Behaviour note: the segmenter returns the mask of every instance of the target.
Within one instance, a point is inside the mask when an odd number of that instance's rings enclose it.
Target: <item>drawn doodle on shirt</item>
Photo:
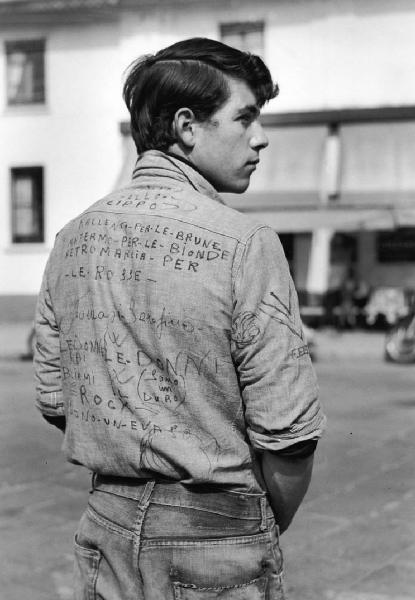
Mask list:
[[[124,331],[121,334],[115,325],[109,323],[107,329],[104,335],[108,350],[108,358],[107,362],[111,363],[108,368],[112,390],[114,396],[122,406],[121,410],[127,409],[134,415],[135,404],[133,400],[130,400],[130,395],[134,385],[137,376],[136,367],[132,362],[125,350],[126,342],[130,336]],[[133,393],[135,399],[135,390]]]
[[[204,377],[208,379],[216,378],[219,375],[227,376],[230,366],[234,364],[226,357],[217,356],[213,350],[209,350],[202,357],[193,352],[181,350],[173,357],[163,359],[159,358],[153,359],[142,350],[137,350],[137,361],[139,366],[145,368],[157,367],[168,374],[173,374],[174,376],[181,375],[185,378],[189,375],[192,377]]]
[[[69,362],[73,365],[79,366],[82,363],[86,363],[90,361],[93,354],[101,358],[107,363],[115,362],[121,365],[128,364],[128,360],[124,359],[123,353],[117,350],[117,348],[120,348],[125,340],[126,336],[122,340],[120,334],[107,329],[104,334],[103,338],[87,338],[81,339],[76,332],[70,337],[65,336],[64,343],[61,347],[61,352],[67,354]],[[111,356],[111,347],[108,341],[109,339],[116,349],[115,353]]]
[[[245,311],[239,314],[233,319],[231,334],[231,338],[235,343],[238,348],[243,348],[255,343],[262,334],[259,318],[254,312]]]
[[[122,415],[124,410],[128,410],[132,414],[134,414],[134,410],[130,404],[128,395],[122,392],[120,388],[111,381],[113,395],[112,399],[98,393],[96,387],[89,389],[86,384],[81,384],[78,389],[77,394],[79,401],[79,405],[85,408],[97,408],[113,410],[118,412],[120,410]],[[73,398],[77,396],[72,396]]]
[[[77,366],[71,367],[63,365],[61,368],[62,373],[62,377],[64,381],[69,380],[80,382],[84,382],[90,385],[94,385],[96,381],[95,379],[95,375],[93,372],[86,369],[75,367]]]
[[[89,291],[86,294],[68,302],[64,308],[62,315],[58,323],[60,331],[64,334],[69,334],[74,325],[75,321],[112,323],[119,322],[126,324],[133,324],[137,321],[136,301],[132,297],[128,306],[124,308],[121,303],[108,310],[108,309],[99,307],[92,299]]]
[[[135,379],[135,376],[130,374],[130,371],[125,367],[119,369],[112,367],[109,372],[110,374],[110,378],[111,386],[114,397],[118,400],[121,405],[121,410],[128,409],[132,413],[134,413],[134,410],[129,401],[129,396],[126,389],[123,387],[128,385],[131,381]]]
[[[217,462],[220,451],[220,447],[216,439],[206,433],[195,433],[188,425],[181,423],[175,423],[167,427],[162,427],[155,425],[149,429],[140,442],[140,468],[145,469],[172,476],[188,477],[188,472],[182,469],[164,457],[172,454],[172,447],[183,457],[196,457],[200,461],[197,465],[198,472],[202,472],[207,479],[212,476],[213,464]]]
[[[180,209],[186,212],[191,212],[197,210],[197,205],[183,198],[177,198],[171,191],[163,192],[158,189],[149,189],[142,193],[133,192],[117,194],[115,198],[112,198],[106,201],[107,206],[126,208],[143,209],[153,211],[161,210],[162,211],[167,211]]]
[[[98,407],[102,402],[101,392],[97,393],[98,387],[98,374],[92,371],[91,360],[95,354],[106,362],[105,372],[107,373],[112,392],[112,398],[107,397],[103,403],[108,409],[134,412],[129,396],[129,384],[137,375],[128,368],[131,362],[124,354],[122,349],[127,336],[120,333],[113,326],[108,325],[103,337],[98,339],[82,339],[76,334],[72,337],[65,337],[66,346],[62,349],[68,353],[69,362],[72,366],[63,366],[62,372],[64,381],[69,379],[72,383],[69,383],[71,395],[75,393],[73,383],[81,383],[79,394],[81,405],[87,405],[92,404]],[[92,387],[93,392],[87,388]]]
[[[68,242],[70,246],[75,246],[87,241],[104,243],[104,241],[118,243],[120,239],[107,236],[106,229],[113,233],[122,232],[126,234],[149,233],[159,234],[165,236],[172,235],[170,227],[158,222],[151,224],[138,221],[120,219],[114,220],[106,214],[98,217],[92,216],[87,216],[79,219],[78,224],[78,234],[70,238]],[[97,227],[106,228],[102,234],[96,231]],[[82,231],[86,228],[93,228],[92,232],[91,230]],[[87,215],[91,214],[98,211],[90,211]],[[66,238],[62,240],[67,242]]]
[[[165,306],[162,307],[160,315],[154,315],[149,311],[144,311],[138,314],[138,321],[154,328],[157,338],[160,339],[167,330],[173,330],[182,332],[188,334],[193,334],[195,330],[195,326],[191,319],[187,318],[179,318],[168,312]]]
[[[125,341],[127,340],[128,336],[126,333],[124,334],[118,332],[116,328],[111,324],[113,323],[108,323],[104,335],[104,341],[106,348],[110,347],[110,344],[117,350],[123,347]],[[120,358],[117,357],[119,364],[125,364],[120,352]]]
[[[87,362],[87,357],[93,355],[101,357],[104,361],[109,362],[107,343],[104,334],[104,338],[85,338],[81,339],[77,333],[73,333],[70,338],[66,333],[61,348],[61,352],[67,354],[69,362],[73,365],[79,365]]]
[[[119,417],[105,416],[102,413],[98,414],[90,407],[74,405],[72,398],[69,399],[68,413],[69,415],[84,422],[88,422],[92,424],[99,424],[102,426],[110,427],[119,430],[126,428],[132,431],[147,431],[151,428],[159,429],[158,426],[153,424],[151,420],[145,421],[140,421],[136,419],[127,419],[126,421]]]
[[[65,251],[64,259],[86,256],[95,256],[113,258],[124,260],[128,258],[141,259],[146,250],[155,250],[159,248],[164,248],[164,244],[156,238],[143,237],[127,234],[118,239],[110,237],[106,238],[102,235],[104,241],[98,240],[97,243],[92,243],[93,233],[86,232],[79,234],[70,240],[69,244]],[[89,242],[78,241],[78,239],[83,240],[85,236],[89,236]]]
[[[180,351],[174,357],[161,359],[157,358],[153,359],[141,350],[137,350],[137,365],[142,368],[137,386],[137,393],[141,403],[141,410],[147,410],[154,414],[154,411],[160,412],[163,408],[167,408],[170,412],[176,412],[186,399],[188,382],[195,378],[203,377],[208,380],[215,381],[217,377],[228,372],[230,362],[224,358],[218,357],[211,349],[201,357],[190,351]]]
[[[221,241],[210,238],[205,238],[193,232],[177,231],[174,235],[175,241],[170,243],[169,248],[169,254],[164,254],[162,265],[166,267],[174,268],[174,270],[198,272],[198,269],[201,263],[210,263],[217,260],[222,261],[228,261],[231,256],[231,252],[223,247]]]
[[[159,369],[153,366],[152,368],[145,368],[140,374],[137,386],[137,393],[142,403],[141,409],[156,414],[164,408],[174,412],[182,405],[186,397],[186,383],[183,375],[173,371],[163,372]]]
[[[306,344],[299,347],[293,349],[290,354],[293,359],[297,359],[297,360],[303,356],[311,354],[309,348],[307,344]]]
[[[286,326],[292,333],[303,341],[304,341],[304,335],[298,311],[293,311],[293,291],[290,285],[289,292],[289,300],[286,306],[274,291],[269,292],[270,300],[267,296],[267,301],[263,300],[258,308],[260,311],[267,315],[272,319]]]

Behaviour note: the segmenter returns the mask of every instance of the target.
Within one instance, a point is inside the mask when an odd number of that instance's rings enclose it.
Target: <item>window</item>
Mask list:
[[[357,240],[356,235],[336,232],[331,239],[330,250],[330,264],[335,265],[350,265],[357,262]]]
[[[288,233],[279,233],[278,235],[284,251],[287,261],[290,262],[294,259],[294,234]]]
[[[39,103],[44,103],[45,99],[45,73],[44,64],[45,44],[45,40],[22,40],[16,41],[6,42],[7,70],[7,101],[9,105],[15,105]]]
[[[220,27],[221,41],[238,49],[262,56],[264,49],[264,42],[263,38],[264,28],[264,23],[261,21],[257,21],[253,22],[238,22],[221,24]]]
[[[415,262],[415,228],[401,228],[396,230],[378,232],[376,241],[377,259],[380,263],[409,262],[411,263]]]
[[[43,210],[43,167],[11,168],[12,206],[12,243],[39,243],[44,241]]]
[[[290,271],[293,277],[294,273],[293,271],[294,267],[294,234],[290,233],[279,233],[278,235],[282,246],[284,251],[285,256],[289,265]]]

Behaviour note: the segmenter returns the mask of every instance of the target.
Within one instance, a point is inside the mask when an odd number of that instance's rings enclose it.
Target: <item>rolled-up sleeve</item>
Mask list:
[[[233,290],[234,298],[232,333],[232,352],[238,375],[244,404],[248,436],[253,447],[257,450],[278,451],[304,440],[320,438],[325,426],[325,419],[319,402],[317,380],[311,361],[300,317],[297,295],[283,250],[277,234],[270,228],[262,226],[248,240],[235,267]]]
[[[48,283],[48,267],[47,265],[43,278],[40,292],[38,298],[35,317],[35,335],[34,362],[36,385],[36,405],[44,416],[51,417],[60,417],[64,415],[64,408],[62,388],[59,333],[53,309]]]

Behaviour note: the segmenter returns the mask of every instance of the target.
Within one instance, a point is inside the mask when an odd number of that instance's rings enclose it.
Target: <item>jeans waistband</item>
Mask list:
[[[252,520],[264,520],[272,517],[273,515],[265,493],[249,494],[226,490],[206,484],[198,485],[186,485],[175,481],[148,479],[140,479],[110,476],[95,474],[93,477],[92,488],[136,501],[140,504],[146,503],[149,499],[150,503],[172,506],[179,506],[204,510],[211,510],[231,517]]]

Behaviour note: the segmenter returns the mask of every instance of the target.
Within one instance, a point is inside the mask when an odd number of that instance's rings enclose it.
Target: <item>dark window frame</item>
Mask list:
[[[288,262],[292,262],[294,259],[294,247],[295,233],[280,233],[279,238],[284,250],[284,253]]]
[[[380,231],[376,232],[376,258],[379,264],[409,263],[415,263],[415,227],[401,227],[397,229],[389,231]]]
[[[33,243],[44,243],[44,166],[31,166],[29,167],[11,167],[10,172],[11,198],[11,224],[12,244]],[[18,199],[16,193],[16,183],[20,177],[29,177],[33,183],[32,187],[33,193],[30,208],[34,214],[34,221],[36,225],[32,233],[28,234],[18,232],[18,210],[19,212]]]
[[[5,41],[6,67],[6,84],[7,106],[24,106],[36,104],[44,104],[46,101],[46,87],[45,58],[46,40],[42,38],[40,39]],[[29,56],[33,64],[33,87],[32,94],[28,96],[17,94],[14,98],[11,94],[9,82],[10,58],[15,52],[21,52]]]

